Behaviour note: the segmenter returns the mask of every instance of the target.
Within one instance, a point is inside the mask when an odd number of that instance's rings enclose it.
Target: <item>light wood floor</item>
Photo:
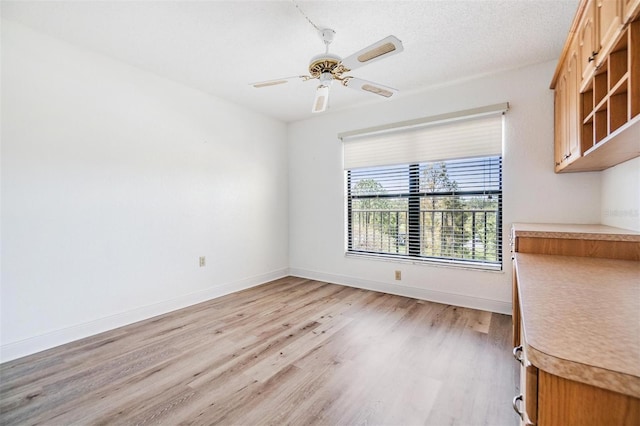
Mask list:
[[[289,277],[0,365],[0,424],[203,424],[280,425],[284,424],[369,425],[517,425],[517,417],[510,406],[516,388],[517,367],[510,350],[510,317],[308,280]]]

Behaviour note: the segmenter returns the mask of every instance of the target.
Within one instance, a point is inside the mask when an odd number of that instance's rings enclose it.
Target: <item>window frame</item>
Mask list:
[[[476,269],[494,271],[502,271],[504,266],[503,243],[503,156],[485,156],[484,158],[497,158],[499,162],[497,168],[499,189],[488,189],[484,188],[470,191],[440,191],[432,192],[420,190],[420,175],[421,165],[447,162],[414,163],[406,165],[408,169],[408,192],[385,194],[366,194],[356,195],[352,194],[352,169],[345,170],[346,192],[346,255],[363,258],[381,259],[424,264],[460,267],[466,269]],[[493,262],[483,260],[465,259],[443,256],[427,256],[421,254],[421,239],[423,228],[421,221],[421,199],[445,196],[457,197],[474,196],[492,196],[497,198],[496,219],[496,250],[497,260]],[[384,252],[354,249],[353,244],[353,201],[360,199],[379,199],[381,198],[407,199],[407,253],[397,254]],[[465,159],[454,159],[448,161],[459,161]]]

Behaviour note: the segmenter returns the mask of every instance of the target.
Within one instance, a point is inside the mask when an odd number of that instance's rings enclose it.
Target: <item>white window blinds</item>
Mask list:
[[[344,170],[384,165],[405,164],[415,162],[431,162],[462,158],[469,158],[502,155],[502,113],[508,109],[508,104],[505,103],[467,111],[405,122],[387,126],[346,133],[339,135],[344,143]]]
[[[509,107],[506,103],[462,112],[415,120],[351,132],[339,135],[343,141],[346,188],[346,248],[349,255],[402,259],[484,269],[498,270],[502,269],[502,165],[503,113]]]

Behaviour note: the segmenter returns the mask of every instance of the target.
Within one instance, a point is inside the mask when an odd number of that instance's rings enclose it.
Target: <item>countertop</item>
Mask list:
[[[603,225],[597,224],[590,225],[570,224],[551,224],[529,223],[513,223],[512,228],[513,236],[523,237],[544,238],[575,239],[609,241],[623,241],[640,242],[640,232]]]
[[[634,261],[534,254],[516,253],[516,269],[522,320],[524,332],[523,341],[528,360],[535,366],[552,374],[640,398],[640,262]],[[549,225],[544,225],[544,229],[549,229]]]

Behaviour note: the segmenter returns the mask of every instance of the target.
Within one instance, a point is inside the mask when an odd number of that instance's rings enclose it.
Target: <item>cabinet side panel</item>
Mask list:
[[[630,81],[629,89],[630,103],[630,117],[632,118],[640,114],[640,19],[631,23],[629,29],[629,35],[630,39],[629,46],[629,59]]]
[[[522,344],[522,339],[520,333],[520,311],[517,281],[516,265],[516,261],[513,262],[512,295],[512,322],[513,344],[514,348]]]

